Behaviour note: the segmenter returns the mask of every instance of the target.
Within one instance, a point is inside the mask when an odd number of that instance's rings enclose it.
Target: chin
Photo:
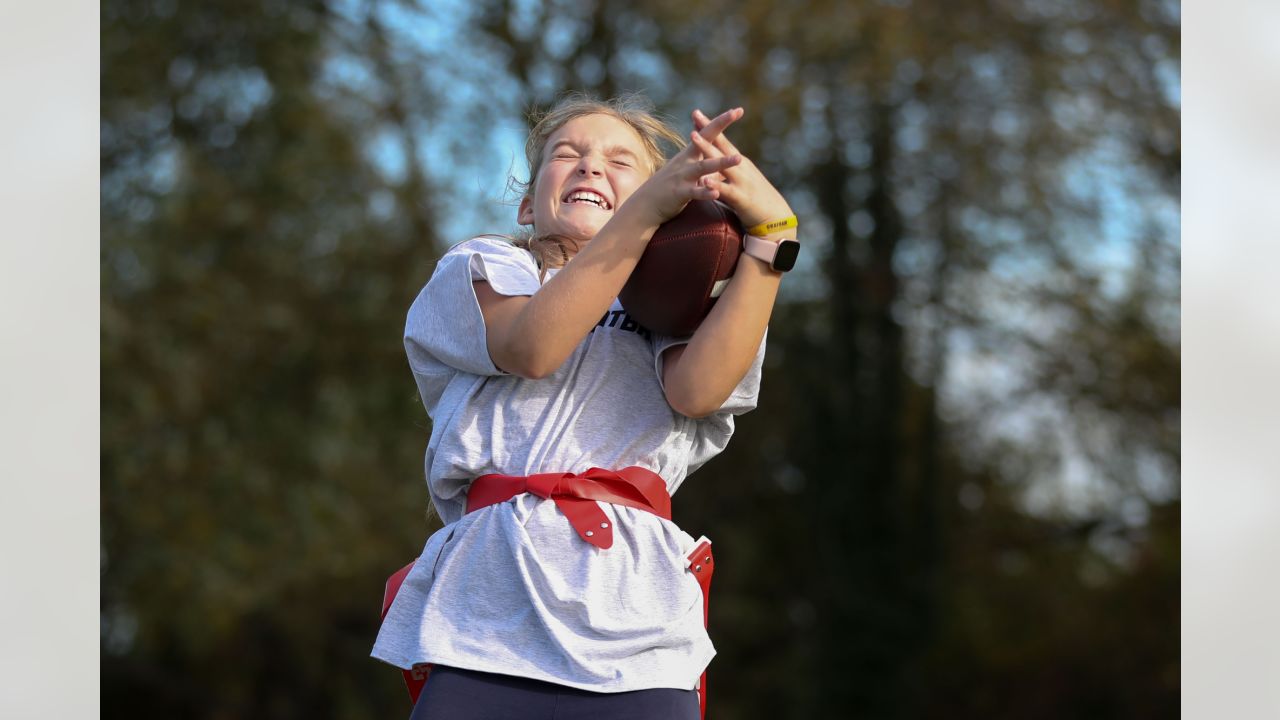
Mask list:
[[[581,224],[567,225],[561,228],[560,233],[567,237],[578,241],[584,243],[593,238],[603,227],[604,223],[596,224]]]

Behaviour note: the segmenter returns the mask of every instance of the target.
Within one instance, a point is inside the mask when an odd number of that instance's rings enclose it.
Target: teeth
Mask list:
[[[576,191],[569,196],[565,201],[570,203],[583,201],[592,203],[604,209],[608,209],[608,204],[601,195],[593,192],[585,191]]]

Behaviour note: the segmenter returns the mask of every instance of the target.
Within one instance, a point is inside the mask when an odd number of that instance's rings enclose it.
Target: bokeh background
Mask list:
[[[475,233],[511,230],[527,112],[566,91],[643,92],[687,130],[691,108],[748,110],[729,135],[782,189],[802,218],[803,265],[788,277],[772,326],[760,409],[742,418],[731,448],[692,477],[674,500],[677,522],[716,541],[719,566],[711,605],[713,718],[1169,717],[1179,711],[1180,333],[1180,9],[1176,2],[1006,0],[843,2],[179,2],[104,2],[101,7],[101,694],[104,717],[355,718],[408,715],[398,671],[369,659],[384,578],[414,556],[438,522],[428,517],[421,462],[429,428],[400,345],[404,314],[444,248]]]

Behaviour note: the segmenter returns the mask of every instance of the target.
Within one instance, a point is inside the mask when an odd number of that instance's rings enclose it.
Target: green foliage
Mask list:
[[[377,117],[382,108],[331,101],[320,77],[336,18],[323,6],[236,4],[171,7],[166,18],[150,4],[109,3],[103,7],[103,188],[102,409],[104,683],[107,713],[255,717],[293,716],[308,707],[329,712],[340,691],[371,694],[354,707],[386,713],[402,705],[394,673],[367,660],[384,578],[416,553],[427,530],[420,458],[428,425],[406,366],[400,341],[405,311],[438,253],[436,237],[421,232],[428,194],[408,180],[389,181],[365,158],[360,115]]]
[[[404,313],[442,247],[440,220],[467,191],[456,172],[501,114],[576,87],[608,93],[642,89],[673,114],[740,104],[749,112],[731,136],[777,182],[801,215],[805,257],[772,321],[761,409],[741,419],[731,448],[686,483],[674,504],[678,523],[715,539],[719,566],[711,607],[713,717],[1166,717],[1178,709],[1178,466],[1179,462],[1177,5],[1166,3],[915,2],[513,3],[494,0],[448,11],[432,4],[106,2],[102,8],[102,635],[104,714],[138,717],[374,717],[408,712],[396,671],[369,659],[384,578],[414,555],[431,529],[420,460],[429,429],[399,343]],[[447,111],[456,96],[470,97],[466,117]],[[446,38],[427,31],[448,21],[462,29]]]

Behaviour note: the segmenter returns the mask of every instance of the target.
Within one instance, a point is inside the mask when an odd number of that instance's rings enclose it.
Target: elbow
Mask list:
[[[540,380],[548,377],[555,372],[558,366],[544,365],[529,365],[511,372],[519,377],[530,380]]]
[[[557,361],[553,358],[545,357],[535,352],[521,352],[504,349],[504,351],[496,354],[494,360],[497,367],[506,372],[528,380],[540,380],[550,376],[563,364],[563,359]]]
[[[532,380],[539,380],[547,378],[557,371],[568,358],[551,356],[544,352],[534,352],[529,355],[522,368],[523,372],[522,377]]]
[[[667,401],[674,411],[692,419],[701,419],[711,415],[719,409],[723,402],[707,396],[700,396],[694,392],[682,391],[678,388],[668,388],[666,395]]]

